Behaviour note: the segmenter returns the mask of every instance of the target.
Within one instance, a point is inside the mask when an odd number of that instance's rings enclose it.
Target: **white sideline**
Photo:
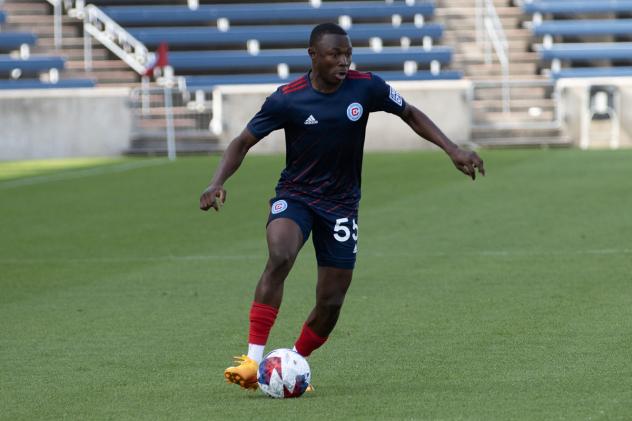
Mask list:
[[[20,264],[65,262],[70,263],[117,263],[150,262],[181,261],[210,261],[256,259],[264,259],[268,254],[259,254],[227,255],[170,255],[164,256],[112,257],[62,258],[0,258],[0,263],[11,263]],[[426,257],[445,257],[457,255],[465,256],[496,257],[541,256],[568,256],[591,255],[623,255],[632,254],[632,249],[589,249],[585,250],[559,251],[530,251],[524,250],[504,251],[484,250],[480,251],[456,253],[448,252],[418,253],[365,253],[361,255],[371,258],[409,257],[413,258]]]
[[[138,168],[147,167],[165,164],[169,162],[167,159],[156,159],[137,161],[118,164],[106,165],[80,170],[69,170],[59,173],[35,176],[0,182],[0,190],[4,190],[23,186],[27,186],[65,180],[82,178],[95,175],[120,172],[131,170]]]

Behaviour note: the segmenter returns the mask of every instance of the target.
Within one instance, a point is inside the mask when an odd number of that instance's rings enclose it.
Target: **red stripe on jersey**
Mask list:
[[[284,95],[285,94],[286,94],[300,90],[301,90],[307,87],[307,83],[305,81],[305,83],[291,87],[284,87],[282,91]]]
[[[367,72],[361,72],[353,70],[348,70],[347,77],[350,79],[371,79],[372,77],[371,73]]]
[[[305,75],[304,75],[299,78],[291,82],[284,86],[284,88],[290,88],[295,86],[306,81]]]

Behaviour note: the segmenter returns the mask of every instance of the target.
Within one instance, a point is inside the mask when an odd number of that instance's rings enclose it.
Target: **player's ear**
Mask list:
[[[307,48],[308,54],[312,59],[315,58],[316,54],[316,51],[314,47],[312,46],[311,46]]]

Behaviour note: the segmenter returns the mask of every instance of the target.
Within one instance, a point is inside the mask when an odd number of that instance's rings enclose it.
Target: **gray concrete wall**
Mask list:
[[[129,147],[132,120],[128,105],[129,97],[129,90],[125,88],[95,88],[89,89],[30,90],[0,91],[0,160],[13,160],[81,156],[110,156],[119,155]]]
[[[589,105],[589,91],[591,86],[601,86],[606,85],[616,87],[619,93],[620,143],[621,148],[632,148],[632,115],[629,111],[632,107],[632,78],[624,77],[616,78],[598,78],[564,79],[559,80],[556,85],[556,90],[560,103],[560,109],[563,128],[565,132],[576,146],[580,146],[582,126],[582,113]],[[590,148],[609,148],[609,135],[612,125],[609,120],[604,121],[594,120],[590,126]]]
[[[471,124],[471,82],[464,80],[459,81],[391,82],[392,86],[399,91],[406,101],[416,106],[424,112],[456,143],[466,143],[470,140]],[[260,108],[266,97],[276,89],[275,84],[256,87],[248,86],[225,86],[216,88],[214,94],[221,106],[214,108],[216,123],[222,127],[216,127],[224,148],[237,135],[242,131],[247,123]],[[431,143],[419,138],[399,117],[383,112],[371,114],[367,128],[365,150],[377,151],[412,150],[434,147]],[[279,130],[270,134],[253,148],[253,153],[279,153],[285,150],[283,130]]]

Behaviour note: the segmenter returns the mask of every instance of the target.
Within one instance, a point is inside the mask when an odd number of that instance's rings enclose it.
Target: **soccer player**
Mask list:
[[[404,100],[396,91],[375,74],[349,70],[353,48],[346,32],[335,23],[318,24],[312,31],[307,52],[311,59],[311,70],[300,78],[280,87],[266,99],[261,109],[227,148],[211,182],[200,197],[200,208],[205,211],[213,208],[217,211],[226,199],[225,182],[238,168],[250,148],[272,131],[284,128],[286,139],[286,166],[276,187],[276,197],[270,200],[270,212],[267,224],[268,261],[256,287],[249,314],[248,354],[236,358],[236,366],[227,368],[224,373],[227,380],[247,389],[256,389],[258,365],[262,359],[265,345],[281,304],[284,283],[302,246],[312,234],[318,264],[315,306],[305,322],[293,348],[305,358],[326,342],[336,323],[347,291],[351,283],[357,250],[361,171],[366,124],[370,112],[384,111],[397,115],[419,135],[443,149],[458,169],[474,180],[477,171],[484,176],[483,160],[474,152],[463,150],[449,140],[425,114]]]

